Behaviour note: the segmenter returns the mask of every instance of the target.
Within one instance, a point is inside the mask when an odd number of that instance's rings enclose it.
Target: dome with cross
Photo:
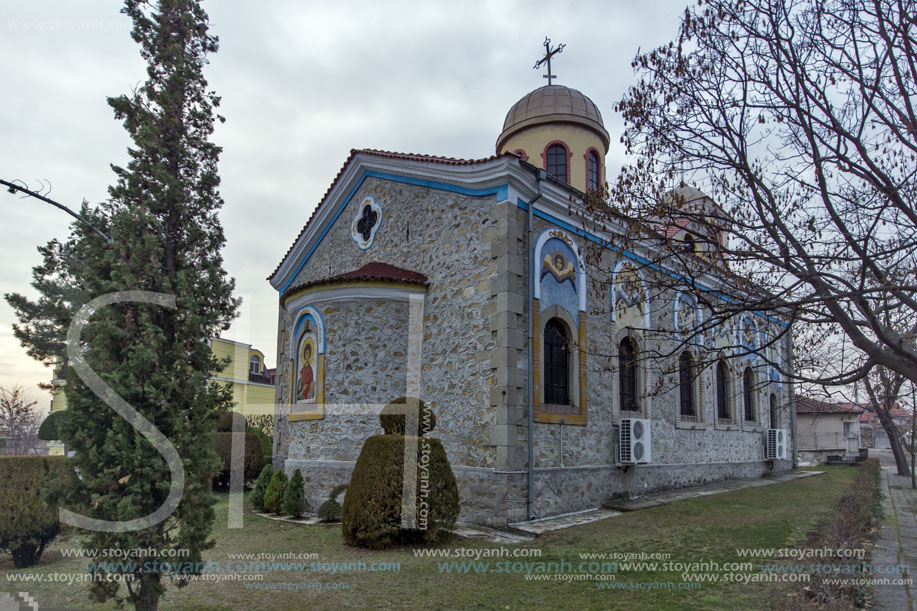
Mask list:
[[[606,153],[609,145],[609,136],[604,126],[601,114],[596,104],[578,90],[559,85],[549,85],[537,89],[522,97],[507,113],[502,132],[497,142],[497,149],[500,153],[501,146],[514,135],[521,131],[534,126],[559,123],[567,123],[581,126],[595,132],[603,142]]]
[[[600,190],[605,183],[605,156],[609,149],[610,140],[597,105],[580,91],[560,85],[553,84],[538,88],[524,96],[509,109],[496,144],[496,154],[513,153],[530,163],[545,170],[551,176],[583,192]]]

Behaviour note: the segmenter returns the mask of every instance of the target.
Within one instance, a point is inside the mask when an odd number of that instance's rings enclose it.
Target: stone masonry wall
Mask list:
[[[460,520],[500,526],[526,519],[527,415],[529,381],[527,335],[530,300],[527,214],[513,203],[477,198],[368,178],[293,284],[354,270],[374,260],[427,274],[430,280],[424,304],[422,378],[423,398],[437,414],[438,424],[432,435],[442,440],[457,477],[462,505]],[[618,412],[616,355],[622,331],[610,318],[609,279],[620,254],[573,235],[587,264],[587,426],[535,424],[535,516],[542,517],[597,507],[610,498],[737,477],[757,477],[770,470],[791,469],[792,460],[764,462],[764,423],[767,394],[775,391],[780,405],[788,405],[788,388],[770,385],[759,393],[758,423],[741,423],[725,428],[715,424],[713,379],[709,368],[699,376],[701,423],[685,423],[677,414],[677,358],[672,337],[652,331],[635,332],[642,354],[670,354],[666,359],[640,360],[643,412],[632,416],[652,419],[653,464],[622,468],[614,464]],[[327,335],[325,392],[327,402],[382,403],[403,394],[407,302],[356,300],[321,304]],[[381,432],[376,415],[337,418],[331,413],[324,420],[292,423],[278,417],[275,465],[303,469],[307,493],[314,509],[335,485],[347,481],[363,439]],[[372,195],[383,208],[384,219],[372,247],[364,253],[350,239],[350,224],[365,195]],[[288,405],[290,315],[281,308],[279,324],[278,400]],[[664,293],[651,304],[651,326],[658,330],[672,329],[672,295]],[[552,225],[536,217],[533,238]],[[789,415],[782,414],[780,427],[790,428]],[[732,388],[741,388],[735,375]]]
[[[441,439],[453,465],[491,468],[496,454],[489,435],[494,415],[489,405],[490,391],[495,382],[485,358],[494,345],[484,308],[490,301],[490,278],[497,272],[489,249],[482,239],[485,230],[493,224],[493,197],[475,198],[444,191],[368,178],[354,195],[348,205],[294,281],[293,286],[357,269],[374,260],[425,274],[430,279],[425,299],[421,381],[424,399],[435,411],[438,423],[433,435]],[[375,357],[359,370],[333,361],[361,350],[354,346],[360,332],[369,334],[362,318],[368,306],[352,303],[350,316],[342,311],[330,311],[325,321],[327,336],[325,399],[381,404],[404,394],[405,371],[401,368],[380,369],[383,359]],[[346,435],[342,423],[330,419],[292,423],[280,416],[277,426],[277,465],[288,459],[304,460],[321,455],[336,460],[354,460],[364,437],[380,431],[377,419]],[[372,246],[364,252],[350,238],[351,223],[364,198],[371,195],[383,209],[383,219]],[[288,344],[293,319],[281,307],[278,358],[278,403],[289,404],[290,380]],[[364,384],[366,376],[388,380],[383,384]],[[377,310],[381,320],[370,325],[382,329],[383,312]],[[350,331],[336,331],[342,322],[351,327]],[[406,346],[406,333],[398,346]],[[340,307],[331,301],[323,307]]]
[[[326,326],[325,351],[325,416],[323,420],[292,423],[288,443],[290,456],[306,460],[322,460],[345,461],[352,460],[358,455],[363,442],[369,436],[382,433],[378,416],[379,406],[394,398],[405,396],[408,311],[407,302],[362,299],[325,304],[319,307]]]

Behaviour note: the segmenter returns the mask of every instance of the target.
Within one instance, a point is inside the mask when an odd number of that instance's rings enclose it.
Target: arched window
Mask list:
[[[260,359],[256,356],[252,356],[250,360],[250,373],[260,374]]]
[[[549,147],[546,152],[546,170],[548,174],[562,181],[567,182],[567,151],[564,146],[556,144]]]
[[[600,186],[600,166],[599,157],[595,150],[590,150],[587,155],[587,190],[597,190]]]
[[[544,330],[544,400],[545,404],[564,405],[569,405],[569,374],[570,370],[569,359],[569,337],[564,324],[556,318],[548,321]]]
[[[754,377],[751,367],[746,367],[743,373],[743,391],[744,417],[746,421],[756,421],[753,393]]]
[[[769,428],[778,428],[777,423],[777,399],[775,394],[770,394],[770,404],[769,408],[770,415]]]
[[[717,418],[723,420],[731,420],[728,404],[728,371],[723,361],[718,361],[716,369],[716,385],[717,407]]]
[[[693,384],[694,378],[694,367],[692,355],[686,350],[679,356],[679,378],[680,400],[680,413],[682,417],[692,418],[696,416],[694,400]]]
[[[619,381],[620,409],[623,411],[638,411],[637,398],[636,352],[633,343],[630,338],[625,338],[619,343]]]

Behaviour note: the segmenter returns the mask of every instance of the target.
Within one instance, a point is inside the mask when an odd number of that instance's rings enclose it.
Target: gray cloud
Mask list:
[[[549,2],[545,1],[409,2],[247,2],[223,0],[204,4],[222,44],[205,75],[222,99],[221,113],[228,121],[216,129],[215,141],[223,147],[221,166],[226,267],[245,300],[244,315],[226,336],[256,345],[274,362],[277,298],[264,278],[273,270],[352,149],[366,147],[460,157],[490,156],[507,108],[526,93],[545,82],[532,68],[545,35],[569,45],[553,64],[560,83],[581,90],[599,105],[613,141],[608,160],[610,177],[624,157],[616,141],[622,127],[611,106],[634,80],[630,64],[639,46],[646,50],[673,37],[684,2]],[[52,180],[53,196],[71,205],[104,199],[113,177],[108,164],[125,162],[129,141],[104,101],[126,92],[144,79],[144,65],[129,34],[130,22],[107,0],[66,3],[41,0],[7,5],[0,21],[0,57],[4,58],[5,88],[0,100],[0,177]],[[39,262],[35,246],[67,234],[68,217],[48,206],[0,192],[0,218],[6,231],[0,244],[0,292],[28,292],[31,266]],[[0,308],[0,386],[22,381],[28,387],[48,378],[50,372],[30,360],[8,331],[14,319],[5,303]]]

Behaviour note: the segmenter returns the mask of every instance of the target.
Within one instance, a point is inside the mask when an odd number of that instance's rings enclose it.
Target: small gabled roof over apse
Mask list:
[[[290,287],[287,293],[291,294],[306,289],[349,282],[377,282],[399,284],[405,284],[421,286],[428,286],[428,277],[421,273],[397,267],[392,265],[380,262],[370,262],[356,270],[304,283]]]

